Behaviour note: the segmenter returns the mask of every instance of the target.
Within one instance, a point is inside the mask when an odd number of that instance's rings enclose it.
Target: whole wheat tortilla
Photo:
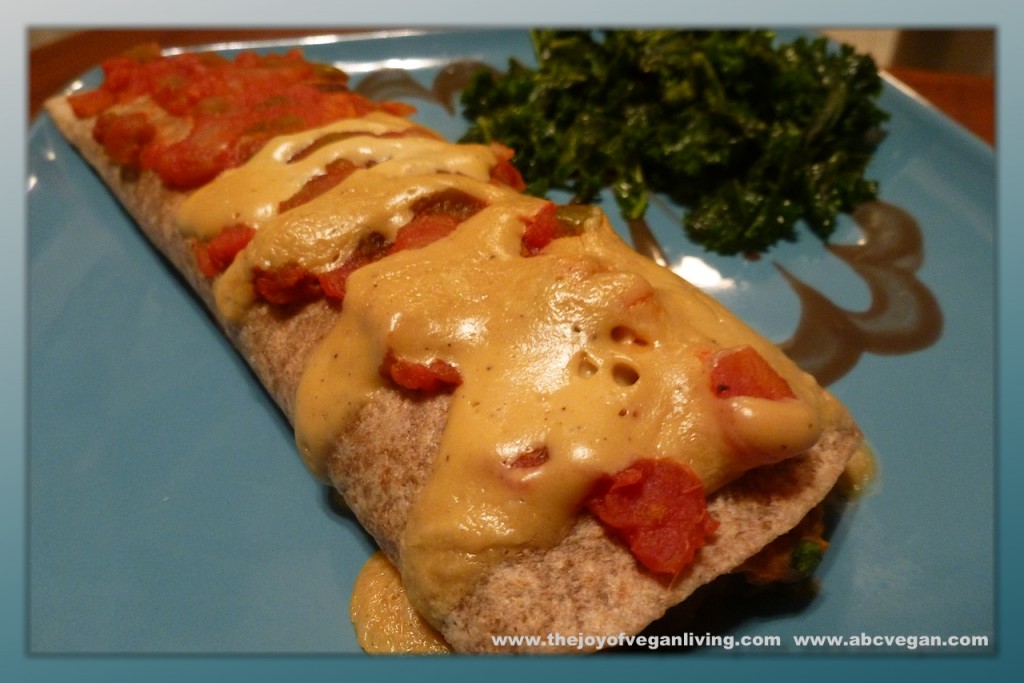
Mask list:
[[[831,490],[860,441],[860,433],[848,416],[838,427],[825,433],[812,450],[802,456],[748,473],[710,498],[709,509],[721,525],[693,564],[672,581],[645,571],[621,543],[612,537],[591,517],[583,514],[564,541],[552,549],[528,551],[496,565],[441,623],[435,624],[457,652],[496,651],[492,636],[566,634],[616,635],[637,633],[703,584],[731,570],[798,523]],[[211,283],[197,271],[190,250],[174,224],[175,210],[187,195],[165,189],[151,172],[128,178],[107,157],[91,136],[92,120],[77,120],[64,97],[51,99],[45,106],[62,133],[92,166],[157,249],[180,271],[289,419],[293,418],[295,393],[308,356],[335,322],[336,310],[319,302],[288,313],[257,305],[240,326],[227,323],[213,304]],[[444,395],[423,399],[385,388],[375,393],[355,422],[341,435],[329,460],[329,477],[361,523],[400,569],[402,560],[396,547],[410,510],[430,471],[447,418],[449,398]]]

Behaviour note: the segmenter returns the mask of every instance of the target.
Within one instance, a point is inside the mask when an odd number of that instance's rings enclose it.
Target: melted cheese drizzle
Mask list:
[[[227,174],[197,193],[181,213],[184,233],[193,236],[213,235],[222,225],[247,219],[259,228],[257,235],[216,284],[217,303],[229,318],[240,321],[254,302],[250,282],[252,268],[298,263],[316,272],[342,263],[366,234],[377,231],[390,240],[411,217],[415,200],[450,187],[484,200],[488,205],[449,236],[424,248],[399,252],[353,272],[338,323],[316,349],[298,388],[295,419],[297,444],[312,472],[323,478],[334,440],[379,391],[394,390],[378,371],[385,352],[423,364],[439,358],[457,367],[463,381],[454,393],[436,464],[399,540],[403,582],[416,609],[435,625],[469,592],[485,569],[515,550],[555,545],[574,523],[581,500],[597,475],[619,471],[638,458],[673,458],[692,467],[709,493],[753,467],[794,456],[815,443],[834,408],[831,397],[777,349],[696,288],[629,249],[598,210],[583,222],[581,236],[556,239],[537,257],[520,253],[525,219],[535,215],[545,202],[487,182],[496,158],[488,147],[447,144],[421,138],[349,137],[320,149],[306,161],[288,165],[287,159],[326,131],[316,131],[279,140],[248,164]],[[787,381],[798,398],[779,401],[748,398],[716,399],[711,395],[709,369],[700,354],[742,345],[752,345]],[[331,160],[344,156],[373,164],[314,201],[279,215],[272,210]],[[399,128],[405,121],[370,117],[366,122],[335,124],[348,131],[379,124]],[[543,465],[517,467],[517,455],[544,452]]]

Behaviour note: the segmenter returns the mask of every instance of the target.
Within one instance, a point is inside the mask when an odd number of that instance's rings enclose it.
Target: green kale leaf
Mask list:
[[[780,43],[771,31],[608,30],[592,31],[537,30],[531,33],[538,66],[532,69],[513,59],[504,75],[482,70],[462,93],[461,102],[470,125],[463,142],[500,142],[516,150],[514,162],[526,180],[528,193],[542,196],[555,189],[569,191],[579,202],[591,202],[604,188],[610,188],[626,221],[645,216],[652,192],[664,195],[686,209],[683,227],[689,237],[709,250],[727,254],[764,252],[780,240],[795,240],[799,220],[824,241],[834,232],[836,216],[877,195],[877,186],[863,174],[885,132],[881,128],[889,116],[875,104],[882,87],[873,59],[819,38]]]

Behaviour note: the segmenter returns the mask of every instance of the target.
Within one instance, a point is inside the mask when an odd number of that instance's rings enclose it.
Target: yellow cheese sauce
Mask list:
[[[258,230],[256,237],[215,284],[215,298],[219,309],[230,320],[238,322],[255,302],[250,282],[253,267],[269,270],[291,263],[317,273],[338,266],[354,250],[359,238],[374,230],[391,240],[397,230],[411,218],[411,207],[417,199],[444,188],[446,177],[476,178],[490,194],[498,189],[485,183],[498,159],[493,148],[481,145],[455,145],[423,135],[381,137],[421,129],[402,118],[376,112],[364,118],[342,120],[319,128],[273,139],[244,165],[227,170],[210,183],[193,193],[178,210],[177,222],[183,236],[207,241],[227,226],[242,223]],[[325,166],[342,158],[364,168],[323,197],[280,214],[278,206],[296,194],[308,181],[324,173]],[[309,154],[301,154],[319,141],[335,138],[330,143],[319,145]]]
[[[520,255],[521,219],[505,205],[486,209],[462,225],[454,235],[419,252],[369,265],[352,276],[341,324],[323,343],[299,395],[299,415],[325,415],[319,426],[341,424],[366,401],[367,390],[382,384],[377,367],[386,350],[424,363],[438,357],[458,367],[464,380],[453,399],[435,468],[409,519],[401,544],[405,583],[415,605],[430,619],[441,619],[471,587],[483,569],[516,549],[553,546],[569,529],[588,488],[599,474],[618,472],[639,457],[674,458],[688,464],[712,491],[751,467],[802,451],[815,442],[821,430],[813,383],[792,368],[786,378],[804,401],[718,400],[709,392],[710,378],[699,350],[751,343],[751,333],[718,306],[625,247],[599,213],[588,223],[582,236],[557,240],[540,256]],[[547,460],[537,467],[515,467],[516,457],[544,450]],[[307,453],[329,448],[329,427],[313,442],[299,442]],[[345,353],[354,334],[362,335],[360,354]],[[756,448],[734,448],[734,439],[751,440]],[[316,380],[346,374],[353,381]]]
[[[178,221],[184,236],[211,239],[226,225],[243,222],[257,228],[276,215],[278,205],[298,192],[306,182],[323,172],[323,168],[333,161],[344,158],[361,165],[414,156],[423,157],[423,149],[448,144],[439,140],[395,138],[373,139],[377,136],[399,133],[414,128],[408,120],[382,113],[374,113],[362,118],[344,119],[320,128],[274,138],[241,167],[226,170],[212,182],[195,191],[179,209]],[[317,141],[332,136],[339,137],[333,144],[325,145],[306,155],[301,154]]]
[[[545,202],[487,182],[495,157],[487,147],[440,144],[426,139],[349,137],[315,151],[316,163],[298,170],[281,161],[316,138],[316,132],[270,145],[267,154],[213,182],[181,215],[186,235],[209,235],[220,221],[253,220],[258,234],[216,284],[217,302],[227,317],[240,320],[252,303],[251,270],[297,263],[315,272],[341,264],[363,237],[374,231],[390,240],[411,217],[415,200],[451,188],[485,201],[488,206],[460,224],[456,232],[423,248],[397,252],[352,273],[338,321],[313,354],[297,391],[295,421],[297,444],[311,470],[322,478],[334,440],[377,392],[394,389],[378,370],[386,353],[421,364],[441,359],[457,368],[463,383],[455,389],[436,464],[399,540],[403,583],[416,610],[436,625],[491,565],[516,550],[555,545],[573,524],[584,496],[598,475],[618,472],[638,458],[671,458],[690,466],[710,493],[755,466],[796,455],[815,443],[835,408],[830,397],[771,344],[694,287],[628,248],[597,209],[581,223],[581,235],[556,239],[536,256],[524,256],[521,242],[526,220],[536,214]],[[796,399],[715,398],[710,389],[709,352],[750,344],[789,382]],[[272,206],[297,191],[296,185],[342,154],[377,160],[316,200],[279,215],[264,215],[266,206],[245,188],[273,189]]]
[[[377,551],[368,560],[358,575],[353,588],[349,609],[351,620],[355,628],[358,641],[363,650],[370,654],[407,655],[447,654],[452,651],[442,636],[413,608],[405,592],[399,572],[381,552]]]
[[[856,499],[868,494],[878,481],[879,472],[877,459],[873,449],[868,443],[862,442],[858,448],[853,452],[847,465],[835,488],[836,492],[849,499]]]

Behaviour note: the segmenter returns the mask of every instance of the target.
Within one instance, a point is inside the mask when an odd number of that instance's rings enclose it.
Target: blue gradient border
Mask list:
[[[679,680],[700,676],[723,680],[822,675],[834,680],[913,675],[978,676],[1001,681],[1022,663],[1021,587],[1012,569],[1021,566],[1020,514],[1024,499],[1015,490],[1022,477],[1024,357],[1014,351],[1024,347],[1024,270],[1018,263],[1024,252],[1024,181],[1021,177],[1021,128],[1012,124],[1024,108],[1019,65],[1024,63],[1023,10],[998,0],[915,0],[898,3],[870,0],[842,3],[728,1],[672,4],[664,0],[601,1],[555,3],[531,0],[500,4],[463,0],[423,2],[376,0],[355,11],[345,2],[293,0],[259,9],[258,25],[465,25],[476,26],[557,24],[653,25],[668,24],[883,27],[995,27],[998,31],[997,167],[998,171],[998,383],[999,607],[996,655],[985,657],[738,657],[724,658],[626,657],[502,659],[471,658],[375,660],[337,657],[162,658],[30,657],[26,654],[25,543],[26,326],[25,151],[27,74],[26,29],[30,26],[240,25],[253,22],[253,0],[225,0],[215,3],[185,0],[141,10],[138,2],[39,0],[9,11],[2,42],[4,91],[15,94],[13,106],[4,109],[4,149],[16,150],[1,167],[10,217],[0,229],[0,273],[6,294],[0,301],[0,483],[0,534],[4,551],[0,560],[0,648],[0,666],[12,680],[139,681],[222,680],[228,676],[257,681],[319,676],[419,679],[443,676],[451,680],[518,680],[530,675],[587,677],[591,680],[619,680],[647,675]],[[968,539],[947,539],[964,545],[964,554],[970,554]]]

